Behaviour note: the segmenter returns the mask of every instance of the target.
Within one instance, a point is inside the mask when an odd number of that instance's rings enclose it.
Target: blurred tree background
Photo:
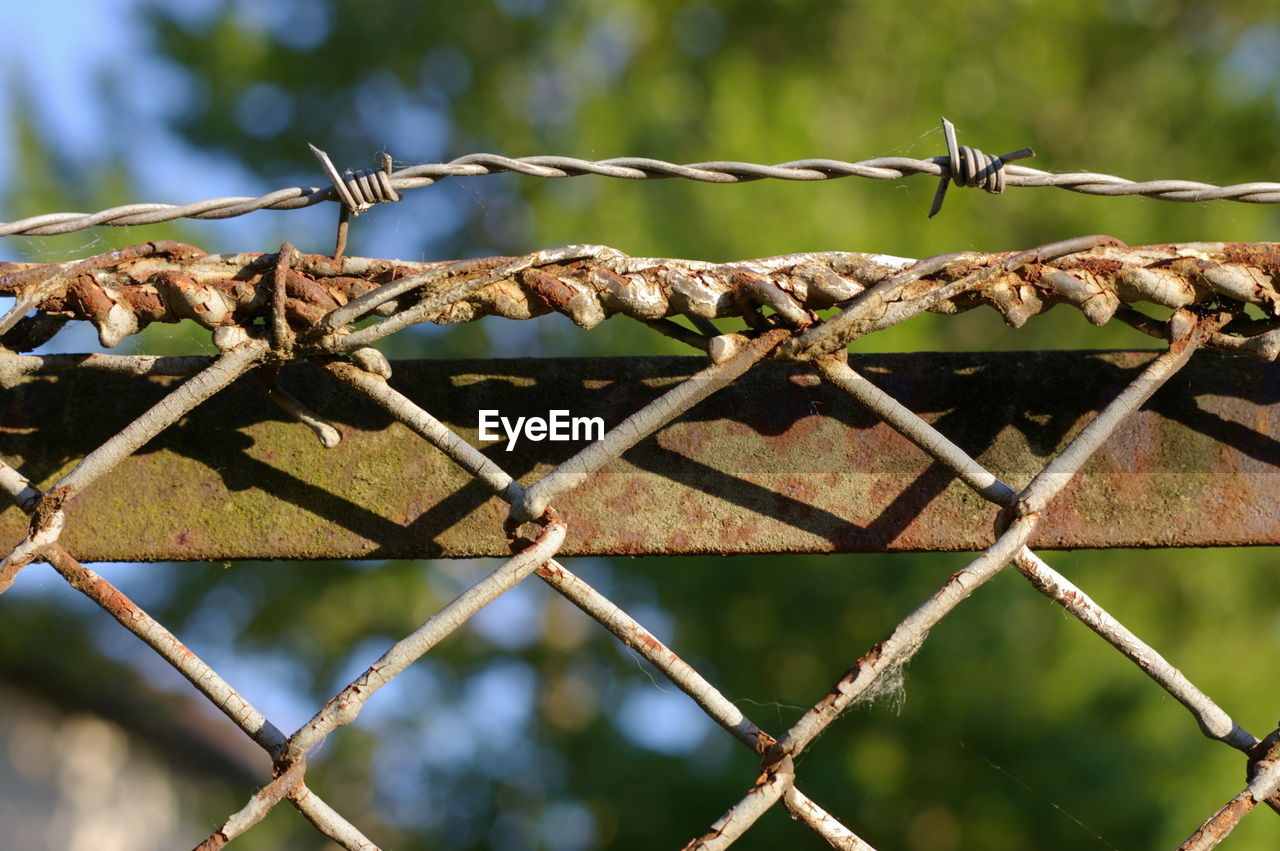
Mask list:
[[[195,169],[156,190],[162,156],[140,161],[144,126],[189,162],[210,163],[253,184],[216,186],[213,196],[323,182],[306,142],[326,148],[339,166],[366,167],[384,149],[406,164],[476,152],[772,162],[811,157],[932,156],[944,152],[939,115],[957,123],[961,142],[995,153],[1033,145],[1038,168],[1226,183],[1275,179],[1280,163],[1280,15],[1268,1],[1091,0],[1062,4],[632,0],[486,0],[465,4],[296,0],[271,4],[210,0],[188,6],[123,4],[143,55],[104,69],[93,85],[111,129],[88,161],[66,153],[71,141],[42,124],[26,74],[9,77],[11,169],[3,218],[137,201],[188,201],[203,196]],[[313,787],[389,848],[665,848],[703,831],[755,778],[753,755],[711,726],[681,694],[569,605],[527,582],[395,682],[313,759]],[[800,786],[877,848],[1171,847],[1243,785],[1241,756],[1202,738],[1188,715],[1122,658],[1012,575],[1001,576],[935,629],[898,692],[850,713],[802,758]],[[941,216],[925,219],[936,181],[711,184],[585,178],[551,181],[508,175],[442,182],[354,220],[349,253],[408,259],[514,254],[571,242],[608,244],[635,255],[728,260],[814,250],[863,250],[912,257],[965,249],[1008,250],[1098,231],[1132,243],[1276,239],[1275,208],[1079,196],[1056,190],[1012,190],[1000,198],[953,187]],[[962,553],[918,556],[671,558],[568,562],[682,654],[771,732],[782,732],[859,655],[967,559]],[[121,573],[121,584],[256,701],[281,708],[275,723],[290,729],[383,650],[492,565],[484,563],[157,565]],[[1280,600],[1270,550],[1047,554],[1053,563],[1163,653],[1256,735],[1271,730],[1278,710],[1268,675],[1280,662]],[[394,357],[687,353],[623,318],[584,334],[558,316],[520,325],[500,320],[400,334],[385,346]],[[330,251],[335,207],[299,213],[259,213],[236,223],[180,223],[59,239],[7,239],[5,255],[57,260],[160,237],[187,238],[209,251],[271,251],[286,237],[305,251]],[[1013,332],[991,311],[921,319],[857,342],[859,351],[1151,347],[1127,328],[1094,328],[1066,307]],[[282,808],[238,843],[247,849],[324,846],[305,821]],[[743,839],[743,848],[823,847],[777,808]],[[98,612],[68,622],[64,589],[23,601],[95,636],[117,629]],[[1265,811],[1246,820],[1227,847],[1275,847],[1278,825]],[[152,327],[141,345],[149,351],[188,351],[204,342],[184,329]],[[210,830],[250,791],[205,803]]]

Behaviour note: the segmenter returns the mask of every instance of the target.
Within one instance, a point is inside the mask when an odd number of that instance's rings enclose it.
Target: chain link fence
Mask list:
[[[918,260],[846,252],[794,255],[722,264],[630,257],[605,246],[568,246],[518,257],[417,264],[300,254],[286,244],[277,254],[207,255],[183,243],[149,243],[69,264],[6,264],[0,289],[16,303],[0,323],[0,378],[9,388],[64,369],[186,379],[42,490],[11,463],[0,464],[0,486],[30,518],[28,530],[0,565],[0,592],[29,564],[41,560],[153,649],[272,757],[270,780],[199,846],[216,849],[248,831],[281,801],[288,801],[320,831],[347,849],[373,849],[377,844],[307,785],[308,754],[359,714],[378,691],[506,591],[536,576],[665,674],[731,736],[760,757],[759,775],[743,778],[744,794],[685,848],[726,848],[776,805],[838,849],[872,847],[804,792],[796,761],[843,712],[888,690],[934,626],[1007,565],[1122,654],[1187,709],[1203,734],[1243,754],[1249,775],[1244,789],[1223,791],[1224,805],[1188,837],[1182,848],[1211,848],[1260,802],[1280,810],[1280,730],[1258,737],[1243,728],[1163,657],[1026,546],[1048,506],[1099,448],[1201,349],[1216,349],[1271,361],[1279,350],[1280,246],[1256,244],[1187,244],[1129,248],[1108,237],[1091,236],[1006,254],[963,252]],[[344,438],[340,429],[277,385],[280,366],[305,359],[422,438],[510,506],[504,524],[512,556],[388,649],[294,732],[283,732],[159,622],[68,551],[61,541],[70,502],[148,442],[244,375],[255,374],[273,400],[330,448]],[[768,360],[799,363],[906,439],[1000,511],[989,545],[858,658],[790,729],[768,731],[643,625],[556,559],[574,522],[556,506],[606,466],[713,394]],[[418,322],[455,323],[492,315],[523,319],[559,311],[586,329],[618,313],[704,352],[705,367],[638,409],[537,481],[521,482],[395,386],[392,364],[371,344]],[[1168,344],[1020,489],[1002,480],[949,438],[852,368],[844,351],[851,341],[927,311],[946,313],[991,306],[1015,327],[1055,304],[1072,305],[1096,325],[1117,319]],[[112,346],[153,322],[197,322],[212,331],[216,356],[28,355],[72,319],[93,322],[104,345]],[[741,333],[723,333],[711,320],[742,319]],[[1166,307],[1166,320],[1140,310],[1140,302]]]
[[[1263,182],[1221,188],[1187,181],[1136,182],[1100,174],[1054,174],[1005,163],[1032,155],[1028,148],[995,158],[959,144],[944,119],[948,154],[931,160],[800,161],[773,166],[718,162],[684,166],[637,158],[596,162],[559,157],[503,158],[478,153],[450,163],[340,174],[317,149],[332,187],[286,189],[258,198],[223,198],[187,205],[139,204],[88,214],[58,212],[0,226],[0,233],[55,234],[94,226],[233,216],[264,208],[293,209],[332,199],[343,204],[334,256],[300,254],[287,243],[275,254],[208,255],[182,242],[153,242],[70,263],[0,263],[0,292],[15,301],[0,323],[0,382],[10,389],[65,370],[186,379],[43,489],[32,483],[9,452],[0,464],[0,486],[29,518],[25,533],[0,565],[0,594],[28,564],[44,562],[162,657],[271,757],[270,779],[199,846],[213,850],[245,833],[286,800],[322,833],[349,850],[378,846],[307,784],[308,755],[359,714],[378,691],[506,591],[536,576],[658,669],[724,730],[759,757],[759,774],[743,778],[744,794],[685,848],[726,848],[776,805],[838,849],[867,849],[870,845],[804,792],[797,760],[843,712],[893,688],[931,629],[1007,565],[1113,647],[1187,709],[1204,735],[1244,754],[1248,780],[1180,846],[1189,850],[1213,847],[1259,802],[1280,810],[1280,729],[1260,738],[1247,731],[1162,656],[1027,547],[1051,504],[1095,453],[1202,348],[1273,361],[1280,352],[1280,245],[1216,243],[1129,247],[1106,236],[1088,236],[1010,253],[959,252],[916,261],[884,255],[824,252],[727,263],[633,257],[599,245],[572,245],[522,256],[407,264],[343,256],[349,216],[445,177],[515,171],[544,178],[592,174],[629,179],[676,177],[711,182],[856,176],[888,180],[919,173],[941,178],[931,215],[939,210],[949,182],[997,193],[1010,186],[1056,186],[1099,195],[1139,194],[1176,201],[1280,202],[1280,185]],[[502,524],[511,557],[388,649],[294,732],[283,732],[162,624],[74,556],[62,541],[72,501],[212,396],[252,373],[271,399],[329,449],[352,437],[279,385],[283,365],[310,360],[327,377],[410,429],[509,506]],[[764,362],[796,363],[907,440],[999,512],[986,548],[933,592],[835,680],[829,692],[787,729],[768,731],[623,609],[555,559],[573,530],[574,515],[556,508],[610,464]],[[551,471],[523,483],[397,387],[392,365],[372,344],[418,323],[451,324],[491,316],[525,319],[560,312],[585,330],[620,314],[706,354],[705,366],[635,410]],[[855,370],[845,353],[849,342],[929,311],[949,314],[989,306],[1014,327],[1060,303],[1079,310],[1094,325],[1117,320],[1168,344],[1020,488],[1001,479],[947,435]],[[73,320],[91,322],[108,349],[155,322],[195,322],[210,331],[219,355],[30,355]],[[741,332],[724,332],[712,320],[742,320]],[[614,516],[618,526],[640,525],[638,517]]]

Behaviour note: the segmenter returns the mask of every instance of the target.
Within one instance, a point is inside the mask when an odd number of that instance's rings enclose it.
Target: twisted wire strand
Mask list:
[[[1142,301],[1174,310],[1221,303],[1239,306],[1230,328],[1210,339],[1208,346],[1269,361],[1280,359],[1280,243],[1190,243],[1129,247],[1109,236],[1090,235],[1015,252],[943,254],[920,260],[868,253],[814,252],[718,263],[672,258],[632,257],[604,245],[569,245],[520,256],[417,263],[296,253],[207,255],[182,243],[151,242],[70,264],[0,263],[0,294],[15,297],[15,305],[0,322],[6,349],[25,352],[43,344],[69,320],[88,320],[97,329],[100,343],[110,349],[151,323],[193,320],[218,334],[270,322],[277,340],[300,334],[289,346],[307,354],[354,352],[410,325],[425,322],[447,325],[493,316],[522,320],[558,311],[584,330],[623,314],[702,349],[722,333],[709,319],[737,317],[757,332],[780,326],[802,330],[779,354],[787,358],[808,359],[926,311],[956,313],[983,306],[993,308],[1014,328],[1062,303],[1075,307],[1095,326],[1117,319],[1153,336],[1167,338],[1166,324],[1140,311]],[[1251,319],[1242,312],[1245,304],[1257,306],[1269,319]],[[122,370],[151,369],[147,364],[114,361]],[[669,320],[686,316],[702,335]],[[838,306],[839,314],[821,320],[817,311]],[[354,324],[374,314],[382,319],[357,329]],[[0,386],[14,377],[0,367]]]
[[[398,192],[428,186],[444,178],[481,176],[510,172],[538,178],[561,178],[589,175],[635,180],[676,178],[711,183],[740,183],[758,180],[818,181],[852,177],[879,180],[894,180],[918,174],[953,180],[972,179],[992,192],[1002,176],[1004,187],[1055,187],[1082,194],[1105,196],[1135,195],[1176,202],[1202,202],[1222,200],[1259,204],[1280,204],[1280,182],[1260,182],[1220,185],[1184,180],[1135,181],[1114,175],[1090,172],[1054,173],[1006,162],[1017,153],[993,157],[968,149],[974,167],[969,177],[952,171],[950,155],[923,159],[905,157],[880,157],[854,162],[820,158],[796,160],[773,165],[732,161],[716,161],[680,164],[649,158],[627,157],[593,160],[562,156],[509,157],[484,153],[469,154],[449,162],[414,165],[392,172],[358,172],[366,178],[374,174],[377,187],[351,199],[354,209],[364,209],[362,202],[389,200]],[[327,201],[346,202],[337,187],[349,187],[356,182],[341,178],[328,187],[287,187],[263,195],[216,198],[183,205],[144,203],[123,205],[88,214],[76,212],[44,214],[0,224],[0,235],[59,235],[99,226],[135,226],[182,219],[225,219],[264,209],[287,210],[303,208]]]

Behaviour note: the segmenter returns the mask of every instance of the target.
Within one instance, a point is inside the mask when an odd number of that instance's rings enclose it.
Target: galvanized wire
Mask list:
[[[1280,204],[1280,182],[1259,182],[1219,185],[1189,180],[1133,180],[1105,173],[1081,172],[1054,173],[1006,162],[1031,153],[1027,148],[994,158],[961,145],[947,155],[924,159],[905,157],[877,157],[854,162],[822,158],[801,159],[771,165],[736,161],[713,161],[679,164],[654,158],[622,157],[599,160],[550,155],[511,157],[487,153],[471,153],[445,163],[425,163],[390,171],[389,166],[340,175],[323,153],[311,146],[324,163],[330,186],[286,187],[258,196],[230,196],[185,204],[137,203],[113,207],[93,213],[65,212],[38,215],[0,224],[0,235],[60,235],[100,226],[134,226],[160,223],[186,218],[208,220],[232,218],[260,210],[294,210],[334,200],[356,214],[379,202],[399,200],[399,192],[425,187],[449,177],[471,177],[507,173],[551,179],[590,175],[629,180],[677,179],[726,184],[761,180],[820,181],[851,177],[878,180],[897,180],[917,174],[943,178],[930,215],[939,211],[947,180],[1000,193],[1004,187],[1055,187],[1077,193],[1100,196],[1141,196],[1160,200],[1193,203],[1221,200],[1258,204]],[[948,135],[949,149],[955,136]]]

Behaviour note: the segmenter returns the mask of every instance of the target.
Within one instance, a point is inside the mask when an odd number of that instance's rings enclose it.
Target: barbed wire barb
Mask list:
[[[1014,160],[1034,157],[1034,151],[1028,146],[993,158],[978,150],[958,145],[954,125],[946,117],[941,118],[947,150],[947,171],[940,179],[928,216],[932,218],[941,210],[949,183],[954,180],[960,186],[979,187],[992,194],[1001,194],[1004,190],[1005,180],[1003,168],[1004,164]]]

